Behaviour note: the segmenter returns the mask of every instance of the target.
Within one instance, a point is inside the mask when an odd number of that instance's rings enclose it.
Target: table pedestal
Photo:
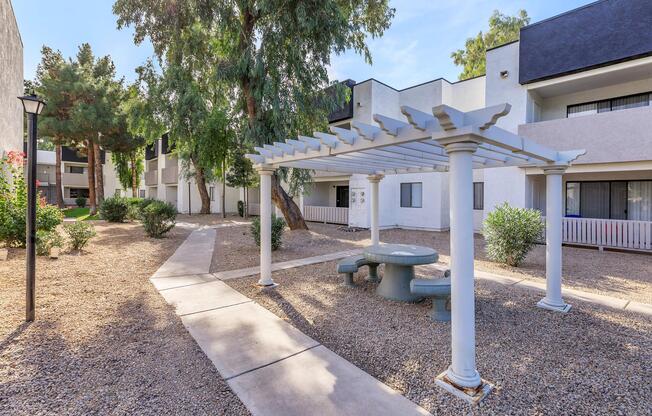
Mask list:
[[[384,275],[379,285],[376,290],[377,294],[387,299],[405,302],[416,302],[422,299],[422,296],[412,294],[410,290],[410,283],[414,276],[414,267],[410,265],[404,265],[385,263]]]

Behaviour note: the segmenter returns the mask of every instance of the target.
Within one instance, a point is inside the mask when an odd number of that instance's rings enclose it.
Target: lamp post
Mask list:
[[[28,116],[27,170],[27,182],[28,186],[26,247],[27,251],[26,256],[27,263],[26,268],[26,321],[30,322],[35,319],[35,261],[36,257],[35,253],[36,233],[36,200],[37,194],[36,183],[37,151],[37,117],[45,106],[45,102],[40,99],[35,95],[26,95],[28,96],[18,97],[21,101],[25,112]]]

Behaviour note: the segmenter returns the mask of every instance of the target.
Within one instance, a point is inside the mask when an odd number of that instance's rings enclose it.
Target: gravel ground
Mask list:
[[[563,251],[563,282],[564,286],[615,297],[652,304],[652,256],[644,254],[606,251],[602,252],[592,249],[564,246]],[[369,231],[347,232],[340,230],[340,226],[309,223],[310,231],[286,231],[283,237],[283,246],[273,253],[273,261],[277,262],[323,254],[370,245]],[[247,226],[230,228],[228,233],[218,232],[212,267],[212,272],[255,266],[259,264],[259,250],[254,243]],[[545,282],[545,245],[536,245],[522,265],[517,268],[500,265],[489,260],[485,254],[483,237],[476,235],[475,244],[475,265],[478,270],[504,275]],[[381,241],[396,243],[411,243],[435,248],[440,253],[440,263],[449,263],[449,234],[445,232],[437,232],[391,229],[381,231]]]
[[[227,281],[229,285],[250,297],[337,353],[405,395],[434,414],[530,415],[559,414],[588,415],[650,415],[652,344],[652,320],[642,315],[600,307],[574,300],[572,313],[564,315],[535,308],[539,294],[486,281],[476,283],[477,365],[481,375],[497,385],[497,389],[474,411],[463,402],[434,386],[434,378],[450,364],[450,323],[432,323],[428,317],[430,301],[410,305],[385,300],[375,295],[373,285],[362,281],[366,270],[357,276],[359,287],[352,289],[342,287],[340,278],[334,273],[335,261],[273,273],[274,280],[281,285],[274,290],[260,291],[253,286],[257,276]]]
[[[180,320],[148,281],[149,276],[166,260],[189,233],[187,229],[175,228],[166,239],[148,239],[137,224],[109,224],[97,222],[98,235],[81,255],[65,254],[58,260],[39,258],[37,262],[37,315],[35,323],[24,324],[24,251],[11,249],[9,260],[0,264],[0,414],[23,415],[61,414],[72,415],[107,414],[210,414],[229,415],[249,414],[185,329]]]
[[[341,226],[316,223],[308,223],[310,230],[304,230],[290,231],[287,227],[283,235],[281,248],[272,252],[273,262],[278,262],[325,254],[349,249],[365,247],[371,243],[369,231],[349,232],[341,230]],[[258,265],[260,249],[256,245],[250,231],[250,225],[230,227],[228,232],[219,231],[213,256],[211,272],[239,269]]]

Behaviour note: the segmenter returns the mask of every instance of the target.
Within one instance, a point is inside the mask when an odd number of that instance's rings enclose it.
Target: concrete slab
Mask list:
[[[229,378],[291,356],[319,344],[289,324],[259,305],[251,302],[205,312],[183,316],[182,321],[190,333],[224,378]],[[257,394],[267,394],[261,391]]]
[[[216,279],[212,274],[204,274],[181,276],[175,276],[154,278],[153,276],[150,280],[157,290],[165,290],[173,288],[191,285],[195,284],[206,283],[211,281],[215,281]]]
[[[633,301],[626,305],[625,310],[639,313],[652,316],[652,305]]]
[[[174,253],[156,272],[152,277],[156,278],[161,277],[179,276],[188,275],[209,273],[211,264],[216,234],[215,228],[202,228],[192,232],[189,236]]]
[[[343,258],[354,255],[362,254],[363,249],[354,249],[345,251],[330,253],[323,255],[316,256],[298,259],[275,263],[272,264],[272,271],[277,271],[314,264],[326,262]],[[257,266],[247,268],[213,273],[215,277],[221,280],[228,280],[243,277],[252,276],[258,274],[261,269]]]
[[[429,415],[426,411],[368,374],[323,346],[319,346],[273,364],[228,380],[230,386],[253,415],[278,416],[308,415],[313,414],[342,416],[379,415]]]
[[[211,282],[181,287],[160,291],[160,294],[165,298],[167,302],[174,306],[177,314],[181,316],[234,305],[245,302],[250,302],[251,300],[219,280],[215,280]]]

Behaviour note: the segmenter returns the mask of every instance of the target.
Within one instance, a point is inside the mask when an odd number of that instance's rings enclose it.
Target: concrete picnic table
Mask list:
[[[434,249],[422,246],[403,244],[378,244],[365,248],[363,254],[366,260],[377,263],[384,263],[385,265],[383,278],[377,289],[377,293],[381,296],[388,299],[405,302],[415,302],[421,299],[421,296],[412,294],[410,290],[410,282],[414,277],[414,266],[418,265],[435,263],[438,259],[438,254]]]

